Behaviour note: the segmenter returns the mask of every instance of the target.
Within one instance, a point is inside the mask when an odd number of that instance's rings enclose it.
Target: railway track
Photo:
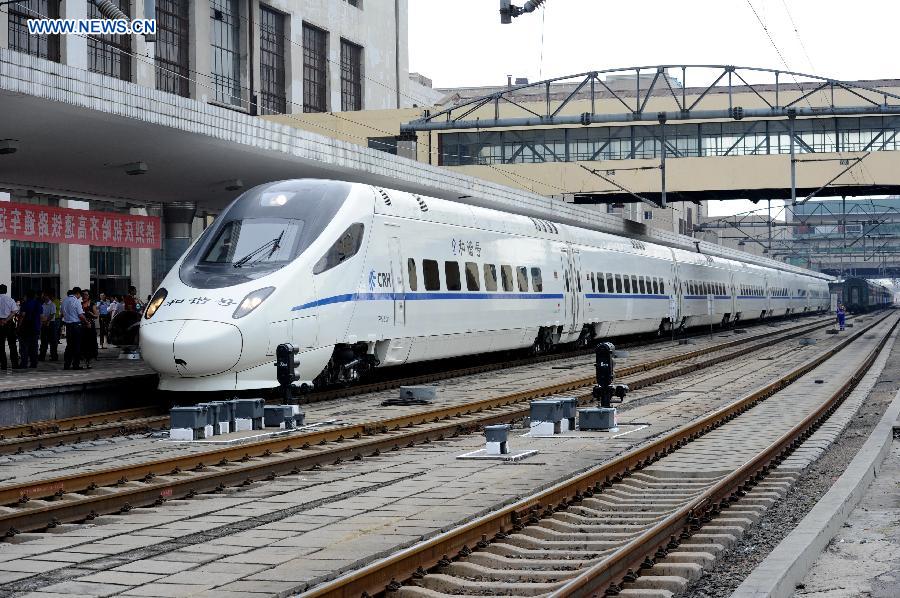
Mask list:
[[[602,465],[478,519],[307,591],[303,598],[376,596],[386,593],[402,598],[432,598],[466,595],[553,596],[670,596],[679,590],[759,516],[762,509],[778,497],[791,480],[766,477],[823,423],[863,377],[897,326],[899,315],[891,314],[859,330],[826,353],[724,407]],[[786,393],[782,401],[765,401],[776,393]]]
[[[172,498],[189,497],[201,492],[209,492],[351,459],[358,460],[367,456],[467,433],[489,424],[514,421],[528,415],[528,400],[561,392],[576,396],[583,402],[591,401],[590,390],[594,380],[590,377],[573,381],[438,409],[423,409],[398,417],[275,438],[251,444],[226,447],[149,462],[0,487],[0,529],[10,536],[22,531],[46,529],[59,523],[88,520],[105,513],[126,512],[135,507],[160,503]],[[620,378],[635,389],[700,370],[771,346],[775,340],[782,341],[805,334],[823,325],[818,322],[773,333],[765,333],[749,339],[740,338],[728,342],[619,369]],[[868,327],[855,332],[854,338],[866,331]]]
[[[58,420],[49,420],[0,428],[0,455],[15,454],[73,443],[164,429],[168,426],[169,416],[161,406],[150,406],[126,409]],[[301,396],[301,402],[305,404],[359,395],[391,389],[406,385],[417,385],[509,368],[573,358],[590,354],[590,349],[524,358],[509,362],[496,362],[399,378],[391,378],[357,386],[320,391]],[[757,339],[772,337],[793,330],[805,330],[812,325],[808,322],[803,322],[789,328],[749,335],[734,342],[751,342]],[[637,342],[620,345],[622,349],[641,345]],[[715,346],[720,347],[732,346],[727,342]],[[824,326],[826,321],[818,320],[820,326]]]

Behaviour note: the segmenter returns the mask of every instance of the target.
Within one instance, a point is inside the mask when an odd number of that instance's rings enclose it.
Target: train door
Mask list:
[[[674,261],[674,252],[671,270],[671,277],[672,283],[669,290],[669,302],[668,315],[672,328],[678,327],[683,313],[683,301],[682,284],[680,278],[678,262]]]
[[[389,250],[390,254],[393,307],[393,320],[395,327],[405,326],[406,322],[405,287],[404,266],[402,256],[400,239],[396,237],[389,237]]]
[[[580,256],[576,249],[570,246],[562,249],[561,262],[563,275],[564,297],[563,304],[565,308],[563,334],[571,334],[579,332],[578,327],[582,302],[581,287],[581,281]]]

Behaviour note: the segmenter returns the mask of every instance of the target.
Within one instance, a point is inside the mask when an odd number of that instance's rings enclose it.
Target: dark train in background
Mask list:
[[[830,293],[837,295],[837,305],[843,304],[850,313],[861,313],[892,306],[894,302],[894,291],[884,284],[863,278],[850,277],[843,280],[829,283]]]

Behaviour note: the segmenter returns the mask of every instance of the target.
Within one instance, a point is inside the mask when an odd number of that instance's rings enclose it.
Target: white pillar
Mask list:
[[[137,297],[144,298],[154,292],[153,284],[152,259],[152,249],[132,248],[130,251],[130,277],[131,285],[135,286],[137,290]],[[146,208],[130,208],[130,214],[135,215],[148,216]]]
[[[62,297],[68,289],[78,286],[84,289],[90,289],[90,245],[59,244],[60,270],[60,290]],[[89,202],[83,201],[60,199],[59,206],[64,208],[89,210]]]
[[[190,97],[204,102],[215,98],[211,77],[211,47],[210,4],[209,0],[196,0],[190,3],[189,23],[190,65],[193,79],[190,84]]]
[[[146,41],[144,35],[137,35],[132,37],[134,46],[134,54],[137,56],[132,58],[132,64],[134,76],[133,83],[155,89],[156,83],[155,60],[155,43]],[[144,0],[134,0],[133,5],[133,9],[132,18],[144,18]]]
[[[79,35],[62,35],[60,40],[61,48],[61,63],[76,68],[88,69],[88,59],[87,38]],[[88,14],[87,5],[87,0],[62,0],[60,11],[62,19],[86,19]]]
[[[0,7],[0,49],[5,49],[9,47],[8,22],[9,5],[4,7]]]
[[[7,285],[11,290],[11,241],[3,238],[0,242],[0,282]],[[11,198],[8,192],[0,192],[0,201],[10,202]]]
[[[303,22],[302,5],[299,5],[295,11],[285,16],[285,34],[290,42],[285,44],[285,59],[287,106],[287,111],[291,113],[301,113],[303,101]]]

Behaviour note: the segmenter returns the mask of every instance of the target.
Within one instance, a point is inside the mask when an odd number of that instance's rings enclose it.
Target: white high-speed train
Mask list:
[[[261,185],[242,194],[208,228],[168,274],[145,311],[139,330],[144,360],[159,373],[161,390],[220,391],[277,387],[273,355],[278,344],[289,342],[299,347],[300,383],[308,385],[352,380],[367,369],[463,355],[531,347],[544,351],[556,344],[683,327],[740,321],[828,309],[827,276],[799,274],[647,243],[542,220],[367,185],[325,180],[290,180]]]

